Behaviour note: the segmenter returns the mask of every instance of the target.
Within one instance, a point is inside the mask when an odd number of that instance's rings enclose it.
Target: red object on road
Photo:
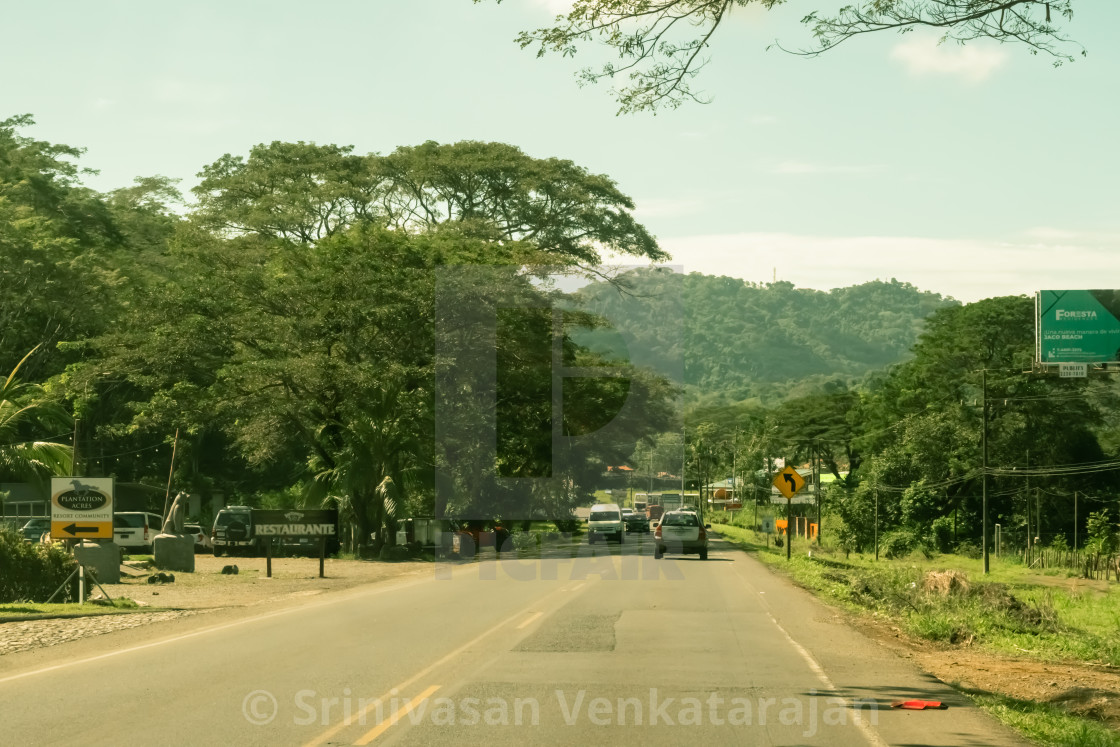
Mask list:
[[[896,701],[891,703],[891,708],[900,708],[910,710],[941,709],[946,709],[949,707],[938,701],[912,700]]]

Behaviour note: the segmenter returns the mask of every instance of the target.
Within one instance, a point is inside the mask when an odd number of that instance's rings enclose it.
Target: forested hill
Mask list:
[[[594,283],[578,292],[589,310],[604,314],[623,334],[633,362],[651,367],[675,379],[684,379],[690,401],[741,401],[757,398],[764,404],[808,392],[836,378],[850,382],[907,358],[923,327],[925,318],[941,306],[958,304],[954,300],[920,290],[907,283],[875,281],[827,292],[797,288],[785,281],[761,285],[727,277],[717,277],[696,273],[681,275],[665,269],[636,270],[624,276],[631,283],[630,298],[607,283]]]

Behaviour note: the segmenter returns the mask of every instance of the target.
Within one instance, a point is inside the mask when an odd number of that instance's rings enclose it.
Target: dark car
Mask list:
[[[648,533],[650,530],[650,525],[649,518],[643,513],[634,511],[628,512],[624,509],[623,519],[627,532]]]
[[[211,534],[214,556],[219,557],[225,554],[232,554],[239,550],[251,555],[260,554],[260,546],[254,535],[251,509],[244,506],[230,506],[220,510],[215,518]]]
[[[22,537],[27,541],[34,543],[39,543],[43,535],[49,533],[51,526],[51,521],[49,517],[37,517],[29,520],[20,530]]]

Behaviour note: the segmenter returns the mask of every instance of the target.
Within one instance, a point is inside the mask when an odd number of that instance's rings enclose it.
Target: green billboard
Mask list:
[[[1036,296],[1036,352],[1039,363],[1120,363],[1120,290],[1042,290]]]

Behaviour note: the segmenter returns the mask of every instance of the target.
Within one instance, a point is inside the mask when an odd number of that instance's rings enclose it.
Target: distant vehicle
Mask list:
[[[152,553],[152,540],[162,531],[163,519],[159,514],[148,512],[116,512],[113,517],[113,525],[114,541],[120,548],[135,550],[141,553]]]
[[[626,531],[630,532],[647,533],[650,531],[650,522],[645,513],[640,513],[632,510],[630,513],[624,513],[623,520],[625,525]]]
[[[659,502],[665,512],[678,509],[683,503],[683,501],[680,493],[662,493]]]
[[[658,504],[650,504],[647,508],[647,517],[652,523],[660,520],[664,512],[664,508]]]
[[[588,522],[588,532],[589,544],[594,544],[600,536],[605,539],[609,536],[613,536],[615,540],[621,544],[624,540],[624,528],[621,510],[617,504],[600,504],[592,507]]]
[[[19,531],[25,540],[33,543],[37,543],[41,541],[43,535],[48,534],[50,530],[51,521],[49,517],[36,517],[27,521]]]
[[[669,511],[664,514],[655,532],[655,545],[654,552],[655,558],[661,559],[665,552],[682,553],[699,553],[701,560],[706,560],[708,553],[708,541],[706,529],[709,525],[702,525],[696,513],[688,511]]]
[[[194,548],[196,553],[212,551],[213,545],[208,533],[203,530],[200,524],[196,523],[184,523],[184,532],[194,538]]]
[[[210,534],[212,542],[214,556],[219,557],[239,550],[251,554],[256,554],[260,548],[253,533],[252,510],[247,506],[228,506],[218,511]]]

